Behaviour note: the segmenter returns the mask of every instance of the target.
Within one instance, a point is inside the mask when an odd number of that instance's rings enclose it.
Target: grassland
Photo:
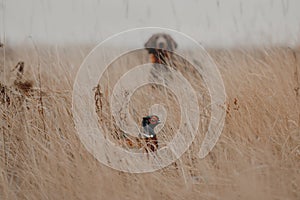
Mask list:
[[[36,47],[5,47],[1,47],[0,64],[1,77],[0,114],[0,199],[143,199],[291,199],[300,199],[300,50],[282,47],[235,49],[214,49],[208,50],[221,72],[227,93],[226,108],[227,112],[224,129],[218,143],[205,159],[199,159],[197,155],[203,135],[197,136],[193,144],[176,163],[152,173],[140,174],[131,174],[114,170],[99,163],[84,147],[78,138],[72,116],[72,90],[76,73],[82,61],[91,48],[87,46],[73,46],[55,47],[40,46]],[[161,99],[166,102],[169,120],[160,137],[168,141],[172,136],[172,129],[178,124],[177,105],[174,99],[164,97],[165,93],[156,92],[152,99],[146,98],[152,91],[152,86],[145,86],[143,90],[136,93],[132,100],[131,109],[137,120],[148,111],[144,108]],[[103,87],[103,95],[110,95],[111,86],[120,72],[118,66],[126,66],[148,60],[147,54],[142,52],[139,56],[132,55],[128,60],[114,65],[100,83],[110,83]],[[106,131],[114,142],[114,125],[107,114],[102,124],[108,127]],[[200,77],[189,72],[188,78],[193,86],[204,94],[206,90],[198,84]],[[209,101],[205,95],[199,105],[204,108]],[[18,67],[14,69],[19,61],[24,62],[23,71]],[[203,121],[200,131],[204,131],[208,126]],[[103,105],[103,110],[108,109]]]

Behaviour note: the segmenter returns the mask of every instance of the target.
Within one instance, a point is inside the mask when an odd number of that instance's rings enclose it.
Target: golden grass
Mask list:
[[[281,48],[214,50],[208,50],[219,68],[225,85],[227,97],[227,114],[224,129],[218,143],[206,158],[201,160],[197,156],[203,135],[198,136],[193,144],[177,162],[154,173],[138,174],[123,173],[109,168],[101,164],[88,153],[77,137],[72,116],[72,89],[75,76],[80,64],[90,49],[88,45],[83,47],[51,47],[27,48],[15,47],[7,50],[4,58],[3,47],[0,51],[1,91],[0,98],[0,199],[154,199],[300,199],[300,53],[299,49]],[[148,111],[142,106],[145,101],[148,106],[158,99],[147,100],[147,94],[153,89],[146,87],[137,93],[131,103],[131,112],[136,115],[136,121]],[[175,117],[166,124],[164,131],[167,142],[172,135],[171,126],[176,120],[177,106],[173,98],[164,103],[174,109],[168,109]],[[120,72],[112,69],[107,72],[111,82],[104,79],[99,82],[109,83],[106,87],[109,95],[110,85]],[[15,82],[19,74],[12,70],[19,61],[24,61],[24,72],[19,77],[19,82]],[[113,122],[107,120],[106,125],[111,128],[105,129],[110,135],[113,131]],[[138,58],[131,57],[132,62],[139,62],[137,59],[148,60],[145,52]],[[191,84],[197,88],[197,78],[190,76]],[[203,132],[207,128],[205,120],[200,130]],[[124,61],[122,66],[131,64]],[[22,91],[22,83],[27,87]],[[166,94],[157,92],[157,96]],[[208,101],[205,97],[203,102]]]

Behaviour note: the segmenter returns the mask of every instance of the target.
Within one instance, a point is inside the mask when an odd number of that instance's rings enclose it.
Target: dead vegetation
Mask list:
[[[210,50],[211,55],[217,64],[223,77],[227,95],[227,115],[224,130],[216,146],[205,159],[200,159],[196,156],[204,134],[209,113],[203,111],[200,131],[194,143],[176,163],[154,173],[142,174],[127,174],[103,166],[88,153],[77,137],[72,116],[72,86],[76,72],[83,58],[88,52],[89,48],[45,48],[26,50],[15,48],[20,52],[8,55],[5,61],[0,63],[1,72],[0,87],[0,199],[177,199],[300,199],[300,98],[299,94],[300,80],[300,49],[280,48],[217,50]],[[117,142],[119,132],[109,111],[107,99],[115,82],[125,70],[129,69],[125,67],[147,61],[147,55],[140,52],[140,56],[132,55],[128,58],[120,59],[112,65],[99,82],[102,87],[95,87],[95,106],[99,116],[99,121],[106,130],[107,139]],[[133,96],[130,107],[130,111],[137,121],[148,112],[147,108],[158,100],[163,100],[168,112],[168,120],[160,136],[160,140],[167,142],[171,139],[178,120],[178,106],[175,99],[163,90],[145,86]],[[203,109],[209,102],[203,85],[191,72],[186,75],[193,86],[205,95],[199,97],[199,104]],[[150,93],[154,98],[148,98]]]

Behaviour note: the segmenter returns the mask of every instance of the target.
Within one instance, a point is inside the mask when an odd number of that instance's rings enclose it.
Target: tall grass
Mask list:
[[[1,112],[0,137],[0,199],[163,199],[300,199],[300,49],[280,48],[209,50],[221,73],[225,85],[227,97],[226,105],[227,113],[224,129],[216,146],[204,160],[197,157],[203,135],[198,135],[192,145],[176,163],[153,173],[139,174],[124,173],[109,168],[99,163],[84,147],[78,139],[72,117],[72,88],[75,76],[80,64],[91,48],[87,46],[42,47],[35,48],[15,47],[8,49],[4,58],[3,47],[0,58],[1,83],[0,108]],[[173,134],[172,130],[178,123],[178,106],[174,97],[162,89],[145,86],[134,95],[130,108],[137,122],[149,110],[145,109],[157,100],[163,100],[168,112],[168,120],[159,139],[168,143]],[[114,83],[126,67],[135,63],[148,62],[146,52],[139,52],[138,56],[132,55],[126,60],[115,62],[99,82],[104,96],[109,96]],[[186,74],[191,83],[204,96],[199,96],[199,104],[203,109],[200,133],[204,133],[207,128],[207,114],[204,108],[209,101],[206,90],[201,84],[201,77],[190,72]],[[108,115],[99,122],[108,127],[106,131],[112,141],[117,142],[118,138],[114,138],[115,128],[107,107],[106,99],[103,104],[103,111]],[[20,75],[14,68],[19,61],[24,62],[24,72]],[[22,89],[21,84],[32,83],[27,90]],[[154,96],[151,100],[147,95]]]

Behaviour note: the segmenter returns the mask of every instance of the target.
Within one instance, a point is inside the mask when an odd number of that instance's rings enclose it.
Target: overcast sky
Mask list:
[[[300,43],[300,0],[195,0],[191,1],[175,0],[153,0],[149,1],[139,0],[29,0],[0,0],[0,33],[1,41],[3,41],[5,36],[7,42],[12,43],[26,42],[30,36],[38,43],[45,42],[54,44],[59,43],[88,42],[99,42],[112,35],[128,29],[146,26],[155,26],[169,28],[177,30],[189,35],[198,41],[207,46],[211,45],[218,46],[273,44],[281,44],[294,45]]]

